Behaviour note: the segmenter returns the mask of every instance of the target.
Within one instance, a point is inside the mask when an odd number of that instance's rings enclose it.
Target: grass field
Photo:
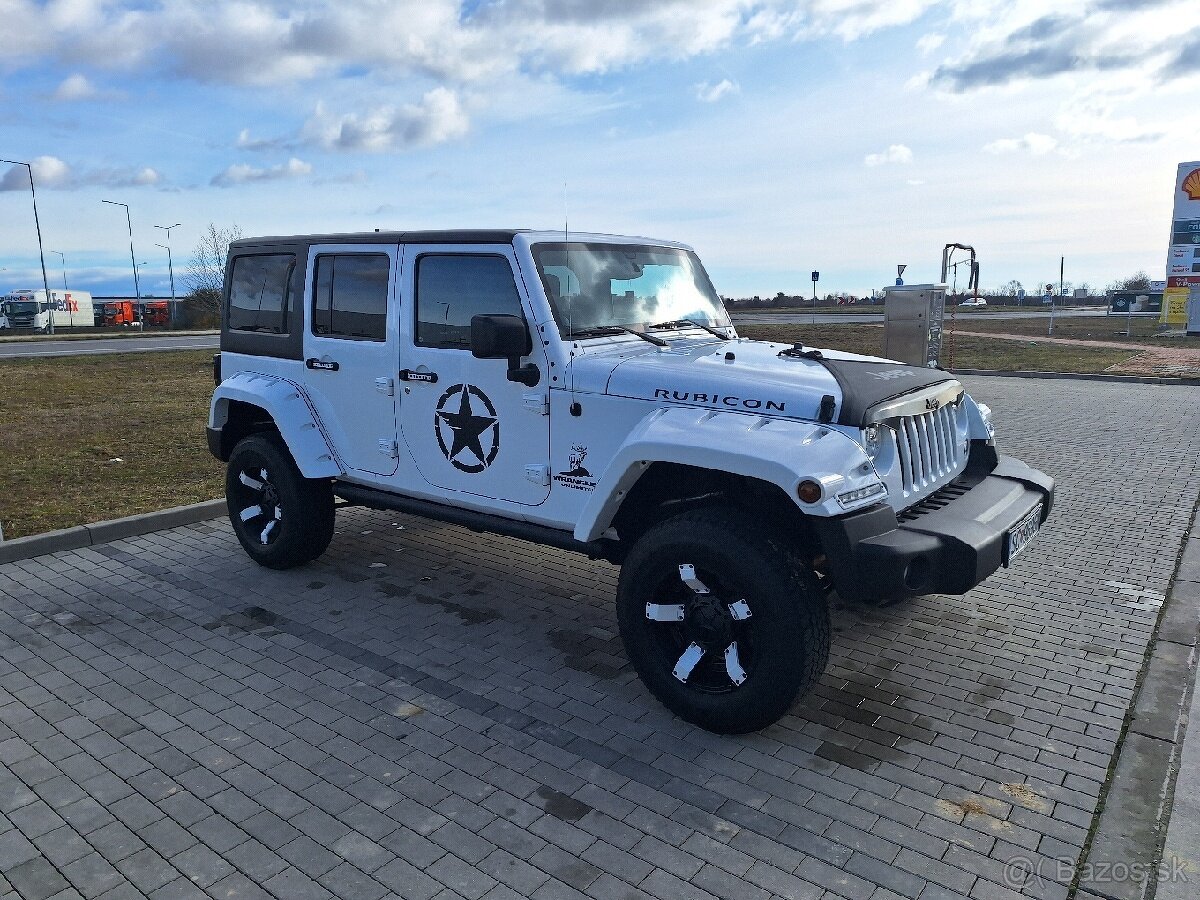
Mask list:
[[[203,351],[0,360],[0,455],[4,469],[0,501],[0,521],[7,538],[211,499],[223,495],[222,467],[207,451],[204,432],[212,389],[211,352]]]
[[[33,359],[0,360],[0,456],[5,470],[0,495],[0,521],[8,538],[216,498],[223,495],[222,466],[208,453],[203,432],[212,390],[210,351],[184,351]],[[954,341],[954,368],[1098,372],[1133,355],[1128,351],[1007,341],[959,335]],[[743,326],[738,331],[747,337],[877,354],[881,351],[882,327],[867,325],[819,324]]]
[[[1128,317],[1116,315],[1109,317],[1078,317],[1056,318],[1053,337],[1061,338],[1143,344],[1176,348],[1200,348],[1200,337],[1166,336],[1160,331],[1158,319],[1149,317]],[[969,319],[962,316],[957,319],[957,326],[977,332],[1002,333],[1028,335],[1034,338],[1047,336],[1048,319]],[[1124,334],[1128,323],[1131,334]]]
[[[953,368],[1011,371],[1049,371],[1079,373],[1096,373],[1134,356],[1134,351],[1050,344],[1033,339],[1028,343],[955,334],[952,338],[948,335],[942,358],[943,365]],[[737,328],[739,335],[756,339],[789,342],[800,341],[806,345],[877,355],[882,353],[883,330],[881,326],[845,324],[818,324],[814,325],[742,325]]]

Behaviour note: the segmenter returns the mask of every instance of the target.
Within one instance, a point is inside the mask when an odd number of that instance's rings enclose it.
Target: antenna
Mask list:
[[[577,347],[574,337],[573,320],[573,295],[570,289],[569,246],[569,220],[567,183],[564,179],[563,186],[564,224],[564,259],[569,264],[565,266],[567,281],[566,287],[568,328],[569,338],[571,343],[570,358],[568,363],[569,369],[568,386],[572,401],[569,410],[572,416],[579,416],[582,412],[581,406],[576,399],[575,390],[575,376],[574,365],[576,357],[575,351]]]

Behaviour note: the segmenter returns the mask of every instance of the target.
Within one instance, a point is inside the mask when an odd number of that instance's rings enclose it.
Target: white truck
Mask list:
[[[49,333],[52,328],[92,328],[95,324],[92,298],[89,292],[58,290],[51,289],[48,295],[45,290],[22,290],[14,291],[2,299],[6,324],[2,326],[12,330],[28,330],[38,333]]]
[[[680,243],[619,236],[528,231],[440,231],[256,238],[230,244],[222,328],[207,437],[211,452],[227,464],[226,490],[232,527],[246,552],[263,566],[287,569],[321,556],[333,536],[335,501],[414,514],[604,558],[621,566],[615,612],[629,659],[649,690],[676,714],[715,732],[744,733],[773,723],[823,672],[830,646],[827,593],[865,602],[921,593],[963,594],[1026,548],[1052,508],[1053,479],[997,451],[991,414],[949,372],[834,351],[739,339],[695,252]]]

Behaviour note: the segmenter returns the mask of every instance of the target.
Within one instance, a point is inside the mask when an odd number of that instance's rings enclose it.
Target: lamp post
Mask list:
[[[174,328],[176,323],[176,299],[174,282],[173,277],[173,267],[172,256],[170,246],[170,230],[176,227],[179,227],[181,223],[176,223],[170,226],[155,225],[154,227],[164,230],[166,233],[166,244],[155,244],[168,251],[169,270],[171,291],[171,301],[169,309],[168,324],[168,328]]]
[[[142,322],[140,290],[137,265],[135,259],[131,222],[130,209],[127,204],[115,201],[101,200],[102,203],[121,206],[125,208],[127,219],[127,226],[130,240],[131,262],[133,267],[134,277],[135,294],[138,316],[139,328]]]
[[[28,172],[33,203],[33,207],[39,250],[44,290],[47,304],[49,304],[49,293],[39,219],[36,202],[36,193],[31,164],[27,162],[0,159],[0,163],[25,166]],[[53,332],[53,313],[51,310],[49,325],[51,333]]]
[[[65,255],[60,251],[51,250],[49,252],[60,256],[62,264],[63,275],[64,291],[68,291],[69,289],[67,281],[67,273],[65,259]]]
[[[57,251],[50,249],[48,252],[59,255],[62,263],[64,290],[65,295],[69,290],[67,283],[65,256],[61,251]],[[68,318],[68,326],[74,327],[73,316],[69,302],[66,305],[66,311]],[[64,303],[69,298],[64,297]]]

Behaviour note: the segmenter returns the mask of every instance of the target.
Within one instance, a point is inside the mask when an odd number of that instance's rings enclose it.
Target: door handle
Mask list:
[[[438,382],[438,375],[433,372],[421,372],[409,369],[401,369],[398,374],[399,379],[406,382],[421,382],[435,384]]]
[[[311,370],[316,370],[336,372],[340,367],[339,363],[335,361],[312,358],[307,358],[305,362],[306,367]]]

